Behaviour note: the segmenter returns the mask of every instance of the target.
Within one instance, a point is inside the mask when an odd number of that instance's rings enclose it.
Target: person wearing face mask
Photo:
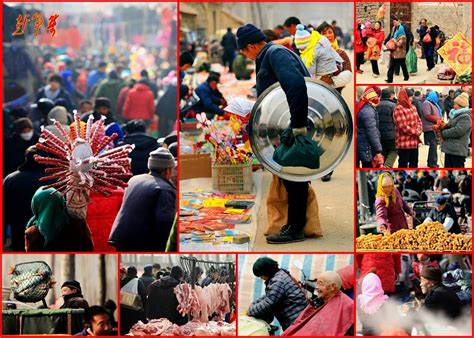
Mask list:
[[[220,75],[217,73],[211,73],[208,77],[206,81],[198,86],[195,90],[196,95],[199,96],[200,100],[197,104],[195,109],[197,113],[201,112],[205,112],[210,120],[216,115],[221,116],[225,114],[224,110],[221,108],[226,106],[226,101],[221,93],[218,89],[218,84],[220,80]]]
[[[4,142],[4,152],[3,177],[5,177],[9,174],[17,170],[18,166],[24,162],[26,150],[37,143],[39,139],[39,135],[34,132],[32,121],[28,118],[19,118],[13,123],[14,129],[12,136],[5,139]]]
[[[249,316],[264,320],[271,323],[275,317],[285,331],[288,328],[306,307],[308,303],[303,292],[295,280],[288,271],[280,268],[277,262],[268,257],[261,257],[256,260],[253,266],[253,272],[256,277],[260,277],[265,282],[265,294],[253,302],[247,310],[248,317]]]
[[[318,296],[322,301],[322,305],[315,307],[309,304],[305,309],[292,324],[292,325],[283,332],[282,336],[353,336],[354,312],[354,301],[348,296],[341,292],[342,280],[338,273],[334,271],[327,271],[320,274],[317,278],[316,289]]]
[[[187,316],[183,316],[178,312],[177,308],[179,304],[175,293],[174,292],[174,288],[182,282],[184,278],[184,272],[180,266],[173,266],[169,276],[165,276],[149,285],[149,291],[146,308],[146,315],[148,319],[156,319],[165,318],[177,325],[184,325],[189,321]]]
[[[168,238],[172,228],[176,213],[176,187],[171,181],[176,164],[175,159],[168,149],[160,147],[150,153],[148,163],[149,173],[135,176],[131,178],[126,189],[122,204],[112,228],[109,239],[109,244],[116,247],[118,251],[165,251]]]
[[[381,174],[378,179],[375,205],[376,211],[376,221],[379,232],[386,232],[391,234],[402,229],[408,229],[408,224],[406,218],[406,214],[412,216],[413,212],[396,188],[392,176],[386,172]]]

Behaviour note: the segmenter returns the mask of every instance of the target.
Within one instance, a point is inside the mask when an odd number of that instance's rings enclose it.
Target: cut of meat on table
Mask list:
[[[169,335],[173,335],[174,331],[179,328],[177,325],[172,323],[168,320],[164,318],[159,319],[155,319],[146,324],[140,321],[132,326],[131,331],[130,329],[129,335],[138,336],[152,336]]]
[[[192,289],[190,284],[186,283],[182,283],[175,287],[174,292],[177,298],[179,304],[177,310],[184,316],[188,314],[195,313],[199,313],[200,307],[199,301],[195,290]]]

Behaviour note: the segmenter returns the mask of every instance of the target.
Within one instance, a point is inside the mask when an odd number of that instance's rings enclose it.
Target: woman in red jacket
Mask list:
[[[380,21],[376,21],[373,28],[368,36],[367,45],[366,58],[370,60],[372,68],[373,76],[376,79],[380,74],[378,65],[378,61],[380,58],[382,50],[382,45],[385,38],[385,35],[382,29],[382,25]]]
[[[124,106],[122,111],[122,115],[125,121],[127,122],[134,119],[140,119],[144,120],[148,122],[152,121],[154,116],[154,98],[153,93],[148,86],[144,80],[140,80],[133,88],[129,90],[128,94],[125,100]]]
[[[355,32],[355,47],[354,47],[356,55],[356,63],[357,73],[362,75],[363,71],[359,68],[364,62],[364,54],[366,49],[365,38],[362,37],[362,32],[361,21],[359,18],[358,23],[358,27]]]
[[[418,168],[418,147],[421,142],[419,137],[422,133],[422,123],[416,108],[412,103],[413,95],[413,91],[402,89],[398,96],[398,103],[395,107],[393,114],[393,116],[396,132],[396,137],[395,142],[399,157],[398,168]]]

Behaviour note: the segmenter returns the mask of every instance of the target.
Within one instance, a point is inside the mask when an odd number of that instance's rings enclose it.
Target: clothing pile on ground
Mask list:
[[[390,235],[384,235],[380,234],[376,235],[370,234],[357,237],[356,241],[358,250],[394,250],[429,251],[472,251],[472,237],[466,235],[449,233],[445,231],[442,224],[438,222],[428,222],[420,225],[415,229],[402,229]]]
[[[237,229],[239,224],[247,224],[251,222],[251,210],[256,198],[256,195],[245,195],[219,194],[208,192],[201,192],[197,193],[183,193],[180,201],[181,205],[180,212],[180,242],[201,242],[205,243],[214,242],[228,242],[232,243],[235,236],[243,233]],[[236,203],[243,206],[233,207]]]

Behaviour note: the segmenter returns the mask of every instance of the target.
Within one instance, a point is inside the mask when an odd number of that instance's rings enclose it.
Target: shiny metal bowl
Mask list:
[[[324,83],[310,78],[306,78],[309,103],[308,112],[308,134],[318,145],[321,151],[320,168],[304,174],[289,173],[282,171],[282,167],[272,159],[275,148],[280,144],[279,137],[280,132],[290,126],[290,113],[285,94],[278,82],[263,92],[254,105],[249,122],[251,147],[254,153],[263,166],[272,173],[286,180],[301,182],[315,180],[334,170],[345,157],[350,147],[353,134],[352,116],[349,108],[338,92]]]

